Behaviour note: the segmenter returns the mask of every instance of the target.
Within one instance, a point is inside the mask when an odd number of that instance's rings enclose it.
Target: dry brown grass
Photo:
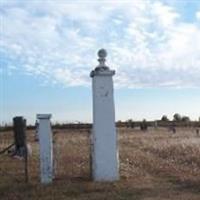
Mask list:
[[[28,136],[28,140],[31,144],[33,149],[33,154],[29,159],[29,168],[30,180],[28,184],[24,184],[23,169],[23,161],[14,159],[5,154],[0,156],[0,200],[34,200],[39,199],[50,200],[51,199],[68,200],[104,199],[115,200],[135,199],[140,200],[156,200],[160,199],[165,200],[200,200],[200,140],[192,129],[179,129],[176,134],[169,133],[166,129],[158,129],[152,129],[145,133],[138,130],[126,129],[119,129],[119,142],[120,172],[121,180],[113,183],[93,183],[90,179],[89,135],[87,131],[69,131],[67,130],[57,131],[54,137],[54,141],[56,164],[56,176],[53,184],[46,186],[42,186],[39,182],[39,175],[38,144],[34,141],[33,132],[29,132]],[[6,133],[0,134],[0,150],[10,142],[11,133]]]

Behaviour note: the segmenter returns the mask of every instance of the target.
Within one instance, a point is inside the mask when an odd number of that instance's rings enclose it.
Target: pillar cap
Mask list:
[[[49,119],[53,116],[50,114],[37,114],[36,117],[37,115],[37,119]]]
[[[97,69],[91,71],[90,76],[90,77],[99,76],[113,76],[115,74],[115,70],[109,70],[111,69],[105,70],[99,69],[95,68]]]
[[[110,70],[108,66],[107,67],[105,63],[106,61],[107,53],[106,49],[100,49],[97,54],[99,58],[98,57],[99,65],[90,73],[90,77],[99,76],[112,76],[116,73],[115,72],[114,70]]]

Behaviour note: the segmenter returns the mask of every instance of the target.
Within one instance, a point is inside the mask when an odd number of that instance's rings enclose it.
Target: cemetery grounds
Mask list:
[[[27,141],[31,146],[32,152],[28,159],[29,182],[25,184],[24,175],[24,161],[17,158],[13,158],[6,153],[0,155],[0,200],[54,200],[84,200],[88,199],[103,200],[127,200],[196,200],[200,200],[200,138],[195,133],[195,129],[191,128],[178,128],[176,135],[164,128],[150,128],[147,132],[143,132],[138,129],[124,128],[118,128],[118,140],[120,168],[120,180],[115,182],[107,183],[95,182],[91,181],[90,166],[90,131],[86,129],[63,130],[65,129],[54,130],[54,155],[55,177],[53,183],[49,185],[41,185],[39,177],[40,173],[39,166],[39,144],[35,141],[34,134],[34,130],[27,131]],[[0,151],[13,142],[13,132],[0,132]]]

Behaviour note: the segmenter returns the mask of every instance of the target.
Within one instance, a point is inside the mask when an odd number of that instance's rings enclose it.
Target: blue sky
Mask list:
[[[112,1],[69,1],[65,0],[49,1],[32,0],[26,1],[20,0],[2,0],[0,4],[0,18],[1,22],[0,33],[0,56],[1,60],[0,71],[0,123],[11,122],[14,115],[22,115],[27,118],[28,123],[33,123],[37,113],[52,113],[54,122],[67,122],[77,121],[90,122],[92,118],[92,104],[90,71],[97,66],[97,51],[101,48],[106,48],[108,52],[107,63],[111,68],[117,71],[114,77],[116,110],[116,119],[126,120],[130,118],[140,120],[144,118],[151,119],[159,119],[164,113],[170,118],[177,112],[183,115],[187,115],[196,120],[200,115],[200,1],[196,0],[140,0],[122,1],[118,0]]]

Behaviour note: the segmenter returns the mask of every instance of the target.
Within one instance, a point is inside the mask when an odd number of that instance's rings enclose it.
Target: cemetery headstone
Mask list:
[[[143,131],[147,131],[148,129],[148,125],[145,119],[140,123],[140,129]]]
[[[196,134],[198,138],[200,136],[200,132],[198,128],[196,128]]]

